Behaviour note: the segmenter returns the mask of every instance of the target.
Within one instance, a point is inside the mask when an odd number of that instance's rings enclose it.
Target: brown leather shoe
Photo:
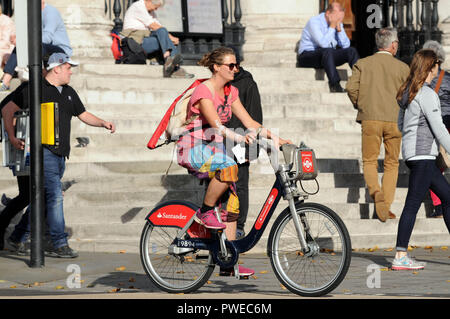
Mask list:
[[[389,211],[387,205],[383,202],[376,202],[375,205],[375,211],[380,221],[385,222],[389,217]]]
[[[385,222],[389,217],[389,209],[388,205],[384,202],[384,196],[382,192],[381,191],[377,191],[373,194],[373,198],[375,203],[375,211],[380,221]]]

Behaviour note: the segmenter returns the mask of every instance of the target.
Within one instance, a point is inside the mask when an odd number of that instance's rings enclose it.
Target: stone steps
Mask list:
[[[142,65],[119,65],[95,62],[85,63],[74,69],[73,84],[89,111],[103,118],[115,121],[118,131],[112,135],[104,130],[87,126],[76,119],[72,121],[72,150],[63,181],[67,188],[64,199],[66,223],[70,235],[70,243],[75,249],[93,251],[120,251],[138,252],[139,239],[147,214],[158,202],[168,199],[187,199],[201,204],[205,187],[174,162],[170,166],[174,144],[150,152],[145,145],[170,104],[193,80],[162,79],[162,66]],[[320,172],[318,179],[321,188],[318,194],[310,197],[308,201],[322,203],[332,208],[343,218],[349,229],[355,248],[394,246],[398,220],[381,223],[373,218],[374,205],[367,193],[361,172],[360,127],[355,121],[356,113],[346,94],[328,93],[327,80],[322,70],[275,67],[252,67],[246,60],[244,67],[252,72],[260,90],[264,116],[264,125],[296,143],[303,141],[315,150]],[[261,157],[251,165],[250,192],[250,211],[246,228],[250,229],[275,179],[266,154],[261,151]],[[420,209],[411,244],[419,245],[423,243],[437,245],[449,240],[443,221],[427,218],[429,203],[427,199]],[[392,209],[399,217],[406,197],[408,173],[402,162],[400,169],[399,183]],[[0,170],[0,187],[9,197],[17,194],[17,184],[7,168]],[[186,66],[186,70],[200,78],[210,77],[210,72],[203,67]],[[78,149],[75,137],[89,137],[90,145]],[[264,251],[269,232],[267,230],[255,251]],[[309,182],[303,184],[308,191],[315,191],[315,184]],[[351,73],[347,65],[338,70],[346,76]],[[277,214],[287,206],[285,202],[280,202]],[[169,176],[162,177],[170,165]],[[269,51],[268,58],[275,56]],[[0,93],[1,99],[6,93]]]

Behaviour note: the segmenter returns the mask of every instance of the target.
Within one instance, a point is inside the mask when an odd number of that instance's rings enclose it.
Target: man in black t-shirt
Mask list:
[[[68,245],[64,219],[62,188],[61,180],[65,169],[65,160],[70,154],[70,142],[71,118],[75,116],[85,123],[91,126],[102,127],[114,133],[116,128],[113,123],[105,121],[86,111],[84,106],[75,90],[68,85],[72,74],[71,67],[79,64],[74,62],[64,53],[55,53],[50,56],[47,69],[48,73],[43,80],[42,87],[42,103],[54,102],[58,103],[59,121],[59,145],[44,145],[43,153],[44,167],[44,183],[47,218],[47,223],[54,250],[53,251],[54,257],[73,258],[78,256],[77,252],[71,249]],[[2,109],[2,115],[4,119],[5,129],[8,134],[11,144],[18,149],[24,149],[24,141],[15,137],[13,123],[14,113],[19,110],[29,108],[29,85],[24,83],[21,87],[21,91],[17,91],[9,97],[9,100]]]

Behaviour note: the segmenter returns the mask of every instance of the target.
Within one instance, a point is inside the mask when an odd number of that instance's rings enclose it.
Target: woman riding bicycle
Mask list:
[[[252,119],[240,101],[237,89],[228,84],[234,77],[239,68],[233,50],[225,47],[220,47],[204,55],[198,64],[208,68],[212,73],[211,78],[196,87],[189,101],[187,119],[193,119],[186,127],[187,134],[182,136],[177,142],[178,164],[188,169],[189,173],[201,179],[209,179],[209,183],[202,206],[196,213],[195,220],[206,228],[215,229],[224,229],[228,240],[236,240],[236,228],[239,211],[239,203],[234,184],[237,180],[238,167],[236,162],[226,154],[224,140],[228,139],[238,143],[252,144],[256,139],[258,134],[263,137],[274,140],[276,147],[291,142],[280,138],[273,134],[259,123]],[[233,113],[244,125],[248,129],[245,136],[238,134],[224,126],[230,119]],[[223,222],[216,218],[214,208],[220,203]],[[240,273],[249,275],[254,274],[251,270],[240,267]],[[223,197],[227,198],[226,202],[222,202]],[[233,270],[228,270],[231,275]],[[227,271],[221,269],[221,273]]]

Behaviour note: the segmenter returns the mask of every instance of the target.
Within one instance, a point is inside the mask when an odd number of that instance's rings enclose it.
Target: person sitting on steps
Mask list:
[[[133,38],[137,43],[141,45],[144,51],[147,55],[160,52],[164,60],[163,72],[163,76],[168,77],[191,78],[195,76],[188,73],[179,66],[182,62],[182,58],[178,51],[177,45],[179,44],[179,39],[170,34],[161,24],[156,18],[155,11],[159,8],[164,5],[163,0],[140,0],[135,2],[130,6],[125,15],[123,28],[121,35],[125,37]]]
[[[297,58],[297,67],[312,68],[324,68],[329,81],[330,92],[342,93],[346,91],[340,85],[340,78],[336,67],[348,62],[351,69],[360,57],[356,49],[350,46],[350,41],[346,34],[343,26],[344,10],[339,2],[332,2],[325,12],[311,18],[307,23],[303,30],[299,46]]]

